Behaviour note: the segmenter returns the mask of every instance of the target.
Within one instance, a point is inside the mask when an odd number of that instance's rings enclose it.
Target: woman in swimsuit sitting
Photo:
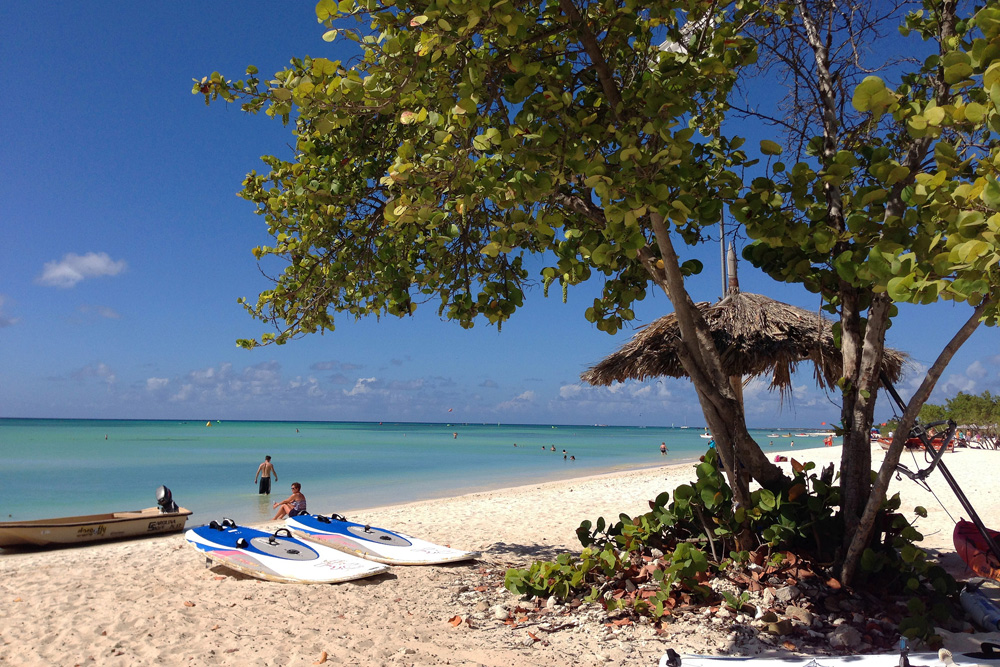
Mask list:
[[[288,499],[273,504],[273,508],[279,508],[274,518],[275,520],[283,518],[287,516],[292,517],[307,513],[306,506],[306,498],[301,492],[301,485],[298,483],[291,484],[292,494]]]

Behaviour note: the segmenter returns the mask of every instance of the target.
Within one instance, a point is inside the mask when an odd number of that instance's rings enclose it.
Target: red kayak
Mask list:
[[[953,534],[953,540],[957,553],[973,572],[984,577],[1000,580],[1000,562],[991,554],[987,543],[974,524],[963,519],[956,524]],[[1000,532],[992,530],[987,530],[995,543],[1000,543]]]

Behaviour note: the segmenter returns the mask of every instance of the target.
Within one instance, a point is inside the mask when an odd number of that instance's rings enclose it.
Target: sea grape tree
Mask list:
[[[994,2],[962,17],[955,1],[926,0],[922,9],[908,14],[900,31],[923,38],[928,56],[915,64],[898,62],[898,85],[890,86],[879,76],[867,75],[854,88],[841,85],[842,77],[859,73],[857,38],[869,29],[863,4],[800,1],[786,4],[782,27],[761,37],[761,46],[780,57],[797,93],[813,102],[799,107],[797,128],[805,128],[807,156],[793,165],[773,161],[766,177],[755,178],[732,209],[755,242],[747,248],[746,257],[777,279],[798,282],[823,296],[827,309],[836,314],[845,376],[840,380],[844,445],[841,469],[842,505],[847,543],[842,577],[849,580],[871,533],[871,526],[912,423],[955,351],[981,323],[996,324],[1000,294],[1000,142],[1000,7]],[[866,434],[871,426],[886,332],[898,303],[930,304],[943,299],[971,306],[910,402],[872,493],[870,445]],[[788,47],[787,33],[799,34],[797,52]]]
[[[740,66],[754,59],[753,43],[740,33],[745,14],[733,3],[671,0],[650,6],[629,0],[530,2],[467,0],[322,0],[315,11],[328,30],[325,39],[355,39],[360,55],[351,64],[316,56],[294,59],[290,68],[264,80],[251,67],[245,80],[231,81],[216,73],[194,84],[208,101],[219,97],[294,123],[295,155],[290,159],[267,157],[268,174],[249,174],[242,193],[266,219],[276,244],[254,250],[258,257],[278,256],[287,263],[274,287],[246,306],[255,317],[274,323],[278,331],[240,343],[248,347],[334,327],[334,314],[404,316],[425,304],[435,303],[440,314],[467,327],[480,320],[500,325],[518,309],[531,283],[566,289],[595,277],[604,288],[585,316],[599,328],[612,334],[633,317],[632,305],[653,285],[666,289],[685,331],[685,364],[730,471],[738,449],[747,471],[736,491],[746,495],[748,475],[770,484],[783,478],[747,434],[742,406],[725,376],[705,326],[684,288],[684,277],[700,270],[699,262],[683,258],[685,243],[696,244],[723,215],[723,202],[737,196],[741,182],[733,170],[745,160],[739,144],[718,132],[727,94]],[[538,275],[530,275],[524,263],[530,253],[545,264]]]

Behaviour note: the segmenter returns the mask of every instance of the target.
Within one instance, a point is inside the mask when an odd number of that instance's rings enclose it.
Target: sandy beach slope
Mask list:
[[[596,605],[569,611],[560,604],[529,615],[522,610],[533,605],[502,591],[503,568],[580,549],[574,531],[582,520],[645,512],[650,498],[693,478],[691,463],[461,496],[352,513],[348,518],[392,529],[440,543],[484,552],[479,562],[435,567],[399,567],[375,578],[340,585],[312,586],[264,582],[207,565],[180,535],[77,548],[0,554],[0,665],[483,665],[501,667],[517,665],[654,665],[668,646],[682,652],[745,652],[746,643],[730,622],[717,618],[671,624],[659,636],[650,625],[612,625]],[[937,471],[930,477],[931,493],[907,479],[894,480],[890,492],[901,493],[904,513],[921,504],[930,514],[917,525],[956,575],[968,575],[950,549],[953,520],[965,514]],[[988,525],[1000,525],[1000,494],[996,482],[1000,451],[961,450],[946,457],[947,464]],[[780,452],[819,465],[839,460],[840,447]],[[873,467],[879,466],[883,452],[873,447]],[[338,508],[313,507],[313,511],[330,512]],[[196,524],[214,518],[195,515]],[[903,463],[916,467],[905,453]]]

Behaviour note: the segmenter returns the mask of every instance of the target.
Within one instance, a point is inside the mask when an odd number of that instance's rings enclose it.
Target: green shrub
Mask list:
[[[732,492],[719,465],[717,453],[711,448],[695,468],[696,480],[654,498],[647,513],[634,517],[622,514],[614,524],[599,517],[596,522],[584,521],[576,532],[584,548],[579,557],[563,554],[553,562],[535,562],[527,569],[508,569],[504,583],[511,592],[534,596],[579,597],[601,602],[607,610],[626,609],[657,618],[667,615],[678,602],[713,600],[714,593],[705,583],[722,569],[742,571],[752,558],[776,571],[786,566],[786,552],[817,562],[832,563],[844,539],[838,513],[840,491],[830,471],[823,475],[814,474],[814,464],[794,465],[794,476],[788,487],[778,490],[758,489],[752,492],[750,507],[735,507]],[[957,593],[957,584],[941,568],[933,564],[916,544],[923,536],[898,512],[899,496],[888,499],[880,513],[877,535],[862,557],[861,572],[867,586],[922,597],[912,609],[930,610],[924,617],[907,619],[900,632],[928,638],[934,619],[949,612],[948,596]],[[747,600],[746,594],[720,596],[732,609],[740,609]],[[757,547],[752,551],[737,548],[737,535],[748,536]],[[927,514],[917,507],[917,516]],[[628,579],[635,587],[623,586]]]

